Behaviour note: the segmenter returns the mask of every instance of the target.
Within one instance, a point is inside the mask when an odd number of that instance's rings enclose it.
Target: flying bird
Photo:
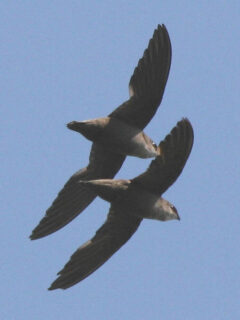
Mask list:
[[[72,220],[79,214],[94,200],[97,195],[95,191],[77,182],[81,180],[112,179],[120,169],[127,155],[137,156],[143,158],[154,157],[159,154],[159,150],[150,138],[142,131],[155,114],[162,99],[170,68],[171,60],[171,45],[167,29],[163,24],[158,26],[149,42],[148,46],[134,71],[129,83],[129,90],[130,98],[111,113],[107,117],[84,121],[80,122],[76,121],[71,122],[67,125],[69,129],[76,131],[80,133],[93,142],[89,159],[89,164],[84,168],[78,171],[68,180],[51,205],[47,210],[45,215],[37,226],[32,232],[30,239],[37,239],[48,235],[56,231],[64,226]]]
[[[194,136],[192,127],[190,122],[185,118],[177,124],[159,145],[160,153],[151,163],[148,169],[142,174],[131,180],[120,180],[104,179],[88,181],[80,181],[79,184],[84,186],[111,204],[107,219],[100,229],[96,232],[95,236],[80,247],[71,257],[69,261],[58,274],[59,276],[52,284],[48,290],[53,290],[59,288],[66,289],[74,285],[90,275],[103,264],[123,245],[127,242],[137,229],[144,218],[164,221],[176,219],[180,220],[177,210],[172,204],[160,196],[176,181],[176,180],[181,173],[190,154],[192,148]]]

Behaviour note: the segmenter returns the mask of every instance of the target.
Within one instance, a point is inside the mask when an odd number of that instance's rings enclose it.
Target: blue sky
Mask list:
[[[240,1],[131,1],[4,1],[0,2],[0,87],[1,205],[1,302],[0,319],[85,319],[168,319],[239,319],[240,273],[240,232],[239,188],[240,128],[239,122],[240,80]],[[78,134],[69,130],[64,125],[70,121],[88,119],[106,115],[128,98],[128,81],[158,23],[163,23],[167,26],[172,43],[173,55],[169,79],[161,106],[145,132],[158,143],[182,117],[188,117],[194,126],[195,138],[193,150],[182,175],[164,196],[177,207],[182,220],[163,223],[156,221],[144,221],[134,236],[102,267],[88,278],[68,290],[46,291],[49,285],[77,247],[90,238],[105,220],[110,205],[98,198],[77,218],[63,229],[43,239],[30,241],[28,237],[70,175],[87,164],[91,143]],[[132,178],[145,170],[151,161],[129,157],[118,174],[117,178]]]

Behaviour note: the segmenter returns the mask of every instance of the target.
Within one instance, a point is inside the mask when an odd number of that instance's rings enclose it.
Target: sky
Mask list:
[[[88,319],[164,319],[168,320],[199,319],[240,319],[240,274],[240,214],[239,203],[240,113],[239,109],[240,93],[240,2],[232,0],[192,1],[142,1],[84,1],[4,1],[0,3],[0,98],[1,224],[1,255],[0,318],[5,320],[28,319],[43,320]],[[109,209],[109,204],[98,198],[80,215],[63,229],[40,240],[30,241],[28,237],[69,177],[77,170],[87,165],[91,143],[82,136],[65,128],[68,122],[105,116],[128,98],[128,81],[157,25],[163,23],[167,26],[171,41],[173,53],[171,69],[163,100],[155,116],[144,131],[158,144],[182,117],[188,117],[193,126],[195,137],[193,149],[182,175],[164,195],[178,210],[182,221],[161,222],[145,220],[132,238],[107,262],[88,278],[68,290],[47,291],[49,286],[70,256],[82,243],[91,238],[104,221]],[[132,178],[145,171],[151,160],[128,157],[116,178]]]

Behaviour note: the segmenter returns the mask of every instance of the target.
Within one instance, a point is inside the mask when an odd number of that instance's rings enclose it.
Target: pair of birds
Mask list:
[[[167,30],[164,25],[158,25],[148,46],[134,71],[129,84],[130,98],[106,117],[79,122],[73,121],[67,125],[69,129],[79,132],[93,142],[88,166],[75,173],[68,181],[58,195],[36,228],[32,232],[31,239],[37,239],[53,233],[67,224],[79,214],[98,196],[111,203],[107,219],[92,239],[83,244],[71,257],[69,261],[59,273],[59,277],[52,283],[49,290],[60,288],[65,289],[71,287],[91,274],[110,258],[122,245],[126,243],[137,229],[144,218],[166,221],[180,218],[175,207],[161,196],[175,181],[181,173],[191,151],[193,143],[193,129],[187,118],[181,120],[158,146],[142,131],[155,114],[162,99],[170,68],[171,60],[171,44]],[[127,155],[143,158],[155,157],[146,171],[142,174],[130,180],[112,180],[121,167]]]

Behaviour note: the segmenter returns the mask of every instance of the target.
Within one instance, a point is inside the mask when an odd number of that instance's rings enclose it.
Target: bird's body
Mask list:
[[[97,269],[111,257],[122,245],[126,243],[137,229],[144,218],[166,221],[171,220],[180,220],[178,213],[175,207],[161,196],[176,180],[181,173],[190,154],[193,143],[193,130],[191,124],[186,118],[179,122],[159,145],[160,153],[151,163],[148,169],[140,175],[130,180],[114,180],[104,179],[88,181],[79,181],[79,183],[102,198],[110,203],[110,208],[107,219],[100,229],[96,232],[95,236],[80,247],[71,257],[69,261],[59,273],[59,277],[54,281],[49,289],[52,290],[59,288],[65,289],[70,287],[87,277]]]
[[[157,194],[150,192],[142,187],[135,184],[130,180],[99,179],[99,180],[86,181],[80,182],[87,186],[91,190],[92,190],[99,196],[104,200],[109,202],[115,207],[117,207],[124,217],[125,213],[127,217],[131,215],[141,218],[144,218],[165,221],[173,219],[179,219],[178,214],[176,217],[176,210],[174,210],[174,206],[164,199]],[[174,214],[169,216],[169,206],[173,209]]]
[[[67,182],[57,196],[43,218],[33,231],[30,237],[32,240],[40,238],[50,234],[56,231],[64,226],[72,220],[86,208],[95,198],[96,194],[78,183],[79,180],[112,179],[120,169],[125,159],[126,155],[132,155],[144,158],[156,156],[157,151],[151,141],[142,131],[153,117],[161,103],[169,73],[171,62],[171,44],[167,30],[163,24],[158,26],[149,42],[148,46],[134,71],[130,79],[129,86],[130,98],[114,110],[105,118],[99,118],[104,120],[98,121],[98,127],[94,126],[92,120],[88,121],[91,125],[87,130],[83,129],[83,124],[80,131],[93,141],[89,159],[89,164],[84,168],[76,172]],[[98,130],[105,134],[99,138],[99,142],[95,142],[95,135]],[[76,122],[73,122],[68,125],[74,130]],[[118,125],[111,125],[118,122]],[[106,121],[110,122],[106,126]]]
[[[158,25],[148,46],[134,71],[129,83],[130,98],[113,111],[106,117],[83,121],[74,121],[68,124],[68,128],[80,133],[93,142],[88,165],[74,174],[67,182],[54,201],[39,224],[32,232],[31,239],[38,239],[54,232],[64,226],[78,215],[94,200],[97,195],[110,203],[110,209],[105,223],[99,228],[94,236],[80,247],[71,257],[48,290],[53,290],[58,288],[67,289],[90,275],[103,264],[122,246],[128,241],[135,232],[144,218],[164,221],[180,219],[176,208],[161,196],[172,185],[181,173],[192,149],[193,141],[193,130],[189,121],[184,119],[178,123],[160,144],[157,148],[152,141],[143,131],[156,112],[161,102],[168,77],[171,61],[171,45],[167,30],[164,25]],[[127,155],[137,156],[141,158],[156,157],[145,172],[131,180],[111,180],[121,167]]]
[[[134,156],[141,158],[149,158],[158,156],[158,151],[157,147],[149,137],[141,130],[122,121],[115,118],[108,117],[104,117],[80,122],[75,121],[70,123],[67,125],[70,129],[78,132],[84,135],[88,139],[100,145],[111,152],[123,155],[127,155]]]

